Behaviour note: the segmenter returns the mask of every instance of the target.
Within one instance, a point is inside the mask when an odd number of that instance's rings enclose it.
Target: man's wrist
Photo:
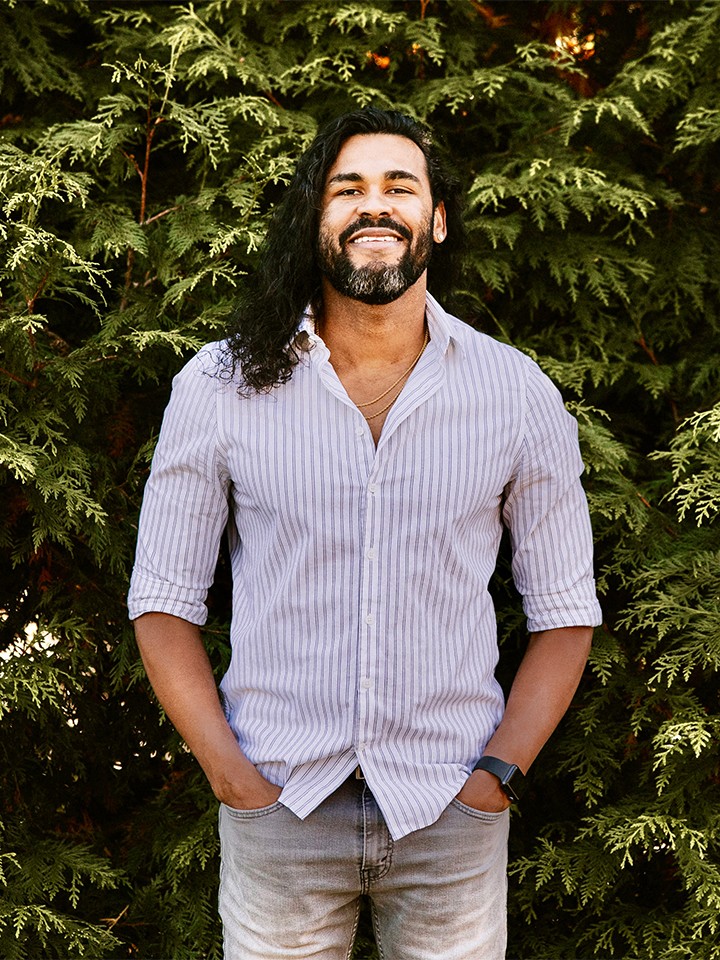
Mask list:
[[[495,776],[499,783],[500,788],[511,802],[518,802],[525,789],[525,776],[517,765],[492,756],[482,756],[474,766],[473,771],[483,770]]]
[[[479,770],[472,773],[463,786],[457,796],[458,800],[472,808],[492,813],[498,813],[507,809],[510,805],[510,800],[500,787],[499,780],[494,776],[483,770]]]

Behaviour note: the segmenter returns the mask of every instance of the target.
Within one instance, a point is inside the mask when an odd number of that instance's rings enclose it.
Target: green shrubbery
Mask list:
[[[469,253],[456,313],[534,355],[560,386],[580,422],[606,625],[597,631],[590,669],[571,712],[533,771],[531,797],[513,821],[510,956],[528,958],[718,958],[719,854],[720,482],[720,216],[720,5],[713,3],[482,3],[472,0],[337,3],[330,0],[195,3],[5,2],[0,7],[0,151],[1,525],[0,666],[0,955],[7,958],[80,957],[196,958],[217,956],[215,804],[194,762],[150,699],[123,607],[138,505],[171,376],[194,349],[218,335],[253,265],[269,211],[317,123],[357,104],[393,105],[427,120],[447,145],[468,191]],[[522,623],[503,562],[495,586],[504,642],[503,676],[511,675],[524,641]],[[227,595],[215,591],[207,637],[218,671],[226,662]]]

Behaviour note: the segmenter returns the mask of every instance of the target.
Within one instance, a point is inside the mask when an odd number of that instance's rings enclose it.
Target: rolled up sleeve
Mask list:
[[[211,362],[207,351],[202,351],[174,378],[171,398],[165,413],[141,508],[136,555],[128,598],[129,617],[134,619],[147,612],[165,612],[202,626],[207,618],[206,596],[213,579],[220,542],[228,517],[229,478],[218,438],[217,419],[217,401],[218,381],[208,369]]]
[[[594,589],[592,535],[586,498],[579,478],[583,468],[578,444],[576,421],[566,410],[558,390],[533,363],[528,377],[523,440],[512,481],[506,486],[503,519],[510,532],[513,554],[513,578],[521,595],[529,633],[567,626],[596,626],[603,619]]]

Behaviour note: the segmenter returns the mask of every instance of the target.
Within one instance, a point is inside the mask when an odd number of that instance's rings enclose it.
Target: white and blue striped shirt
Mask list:
[[[503,694],[493,675],[498,658],[495,615],[488,590],[504,523],[511,532],[514,577],[531,631],[601,622],[592,573],[592,545],[575,424],[556,389],[530,358],[450,316],[428,295],[427,318],[431,340],[388,415],[376,448],[367,421],[348,397],[329,360],[329,352],[306,318],[306,349],[289,382],[266,393],[242,398],[229,378],[217,376],[218,344],[206,347],[176,376],[145,494],[129,603],[130,618],[158,610],[203,625],[221,537],[227,527],[233,571],[232,660],[221,685],[229,723],[246,755],[269,780],[284,786],[280,800],[300,817],[306,816],[360,764],[395,839],[435,821],[463,784],[503,714]]]

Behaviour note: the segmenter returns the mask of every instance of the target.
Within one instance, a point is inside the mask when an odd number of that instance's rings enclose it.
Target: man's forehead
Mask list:
[[[426,158],[420,148],[412,141],[405,137],[392,134],[357,134],[347,139],[343,144],[327,174],[326,185],[343,180],[352,181],[381,176],[391,179],[402,179],[406,173],[407,178],[429,186]]]

